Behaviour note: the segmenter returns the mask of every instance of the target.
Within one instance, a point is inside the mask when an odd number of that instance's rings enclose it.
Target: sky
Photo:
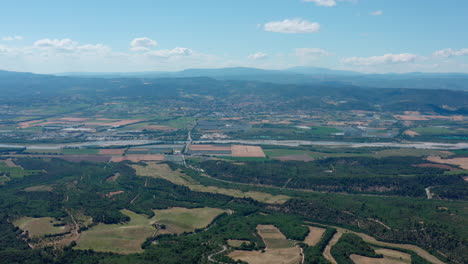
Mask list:
[[[0,69],[41,73],[78,72],[116,72],[175,71],[190,68],[253,67],[268,69],[284,69],[297,66],[321,67],[370,73],[405,72],[468,72],[468,1],[464,0],[201,0],[79,0],[1,0],[0,5]]]

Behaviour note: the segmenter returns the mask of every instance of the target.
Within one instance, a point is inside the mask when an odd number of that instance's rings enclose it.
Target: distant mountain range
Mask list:
[[[323,73],[306,75],[292,72],[293,70],[302,71],[307,69],[296,68],[289,71],[271,71],[243,68],[231,68],[229,69],[203,70],[188,70],[176,73],[152,75],[148,73],[139,77],[129,74],[124,76],[104,78],[98,74],[86,77],[46,75],[27,73],[0,71],[0,104],[11,102],[27,102],[27,100],[49,100],[57,96],[73,97],[78,100],[86,98],[96,100],[106,97],[123,97],[164,99],[194,100],[183,95],[197,95],[229,100],[240,100],[244,97],[255,98],[268,104],[273,104],[287,100],[289,107],[303,109],[320,106],[321,109],[350,110],[419,111],[430,111],[440,114],[468,114],[468,91],[461,91],[466,90],[468,79],[466,75],[424,74],[364,75],[347,72],[338,75],[324,74],[327,70],[315,70]],[[427,83],[431,88],[462,87],[458,91],[434,89],[401,89],[405,87],[378,89],[375,84],[370,86],[352,84],[350,80],[383,83],[398,83],[407,85]],[[297,81],[298,75],[308,82],[300,83],[287,83]],[[346,102],[338,105],[324,103],[324,101]],[[275,84],[272,80],[279,80]],[[263,77],[263,81],[257,80]],[[211,77],[200,77],[204,75]]]
[[[285,84],[306,84],[335,83],[367,87],[384,88],[407,88],[430,89],[468,90],[468,74],[460,73],[419,73],[419,72],[399,74],[394,73],[386,74],[366,74],[357,72],[336,70],[314,67],[296,67],[283,70],[270,70],[254,68],[238,67],[232,68],[208,69],[191,69],[175,72],[133,72],[109,73],[75,72],[54,74],[58,76],[66,76],[96,78],[170,78],[208,77],[220,80],[239,80],[267,82]]]

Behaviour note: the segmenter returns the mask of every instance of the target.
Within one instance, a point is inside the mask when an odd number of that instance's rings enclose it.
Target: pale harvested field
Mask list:
[[[218,193],[240,198],[248,197],[261,202],[281,204],[290,199],[290,196],[280,195],[273,195],[268,193],[252,191],[246,192],[236,189],[229,189],[202,185],[190,177],[182,173],[178,170],[174,171],[166,164],[162,164],[154,162],[147,162],[147,166],[131,165],[130,166],[135,169],[137,175],[142,176],[165,179],[175,184],[180,185],[187,186],[190,190],[194,191],[214,193]]]
[[[272,225],[257,225],[256,229],[258,233],[262,238],[265,244],[266,248],[266,249],[270,249],[289,248],[294,247],[295,243],[295,242],[287,239],[282,233],[279,229]]]
[[[121,191],[110,192],[105,195],[105,197],[108,197],[109,198],[116,195],[124,193],[124,191],[120,190]]]
[[[194,151],[231,151],[231,147],[230,146],[226,146],[208,145],[190,145],[190,149]]]
[[[89,118],[85,118],[69,117],[62,117],[64,118],[59,118],[59,120],[67,121],[72,122],[84,122],[89,120]]]
[[[404,134],[412,137],[420,135],[420,134],[414,131],[410,130],[407,130],[402,133]]]
[[[53,187],[49,185],[36,185],[38,186],[33,186],[25,188],[24,191],[29,192],[51,192],[53,191]]]
[[[35,120],[31,121],[27,121],[19,123],[18,124],[19,127],[23,129],[31,127],[34,124],[41,122],[41,120]]]
[[[117,180],[121,175],[120,173],[115,173],[114,175],[107,178],[106,181],[107,182],[113,182]]]
[[[99,154],[104,155],[123,155],[125,151],[125,149],[100,149],[99,152]]]
[[[428,118],[420,116],[404,115],[394,115],[393,117],[399,120],[408,121],[425,121],[429,120]]]
[[[300,247],[292,247],[294,248],[278,249],[273,249],[267,250],[263,253],[259,251],[246,251],[236,250],[227,255],[231,258],[235,260],[241,260],[251,264],[296,264],[301,263],[302,259]]]
[[[258,146],[235,145],[234,145],[231,146],[232,156],[235,157],[266,157],[265,153],[264,153],[262,148]]]
[[[54,218],[48,217],[37,218],[27,217],[23,217],[13,222],[13,224],[22,230],[28,231],[29,237],[40,237],[46,235],[55,234],[59,234],[68,231],[68,226],[52,226],[55,224],[60,222],[55,220]]]
[[[412,166],[419,167],[427,167],[438,168],[452,170],[458,170],[460,169],[444,164],[437,164],[429,163],[426,163],[422,164],[417,164]]]
[[[384,255],[385,258],[391,259],[395,259],[401,261],[405,263],[411,263],[411,255],[410,255],[406,253],[394,250],[388,249],[377,249],[374,251],[378,254],[380,254]]]
[[[437,156],[430,156],[426,159],[429,161],[437,163],[447,164],[460,166],[463,169],[468,170],[468,157],[463,157],[448,159],[442,159],[441,157]]]
[[[366,234],[352,231],[343,228],[327,225],[336,229],[338,233],[351,233],[359,236],[366,242],[377,245],[387,247],[389,247],[405,249],[413,251],[421,257],[432,263],[437,264],[446,264],[425,250],[417,246],[409,244],[399,244],[379,241],[372,237]],[[325,251],[324,254],[325,256]]]
[[[315,227],[309,226],[309,233],[307,237],[305,238],[304,243],[310,246],[314,246],[318,244],[322,238],[323,234],[325,233],[326,229],[322,228]]]
[[[147,161],[164,161],[164,155],[154,154],[128,154],[130,155],[122,156],[113,156],[111,159],[112,162],[130,161],[134,162]]]
[[[22,167],[14,163],[14,161],[10,158],[9,158],[5,160],[1,160],[9,167],[15,167],[22,168]]]
[[[139,119],[135,119],[133,120],[121,120],[113,122],[86,122],[85,125],[100,126],[106,126],[117,127],[124,126],[128,125],[145,121],[146,120]]]
[[[325,248],[323,252],[323,256],[330,262],[333,264],[337,264],[336,260],[334,258],[331,253],[331,249],[339,240],[343,234],[344,233],[339,230],[337,230],[337,231]]]
[[[411,262],[411,256],[408,254],[401,252],[393,250],[387,249],[378,249],[374,251],[377,252],[375,253],[384,255],[384,257],[382,258],[372,258],[364,256],[353,254],[350,257],[353,262],[357,264],[410,264]]]

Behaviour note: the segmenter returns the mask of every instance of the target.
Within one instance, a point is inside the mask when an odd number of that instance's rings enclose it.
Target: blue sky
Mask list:
[[[311,66],[371,72],[468,72],[468,1],[464,0],[229,0],[141,0],[127,1],[119,0],[81,1],[63,0],[17,0],[2,2],[0,8],[0,69],[44,73],[76,71],[168,71],[190,68],[212,68],[241,66],[278,69],[296,66]]]

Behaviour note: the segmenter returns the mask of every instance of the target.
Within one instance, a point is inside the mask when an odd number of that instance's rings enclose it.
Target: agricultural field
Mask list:
[[[19,166],[17,166],[10,160],[0,160],[0,176],[4,176],[10,178],[21,178],[27,176],[34,175],[41,172],[42,171],[36,170],[26,170]]]
[[[212,186],[208,186],[202,185],[189,176],[180,172],[179,170],[174,171],[166,164],[160,164],[148,161],[147,166],[135,165],[129,165],[136,170],[137,175],[142,176],[165,179],[175,184],[186,186],[193,191],[216,193],[223,194],[235,197],[248,197],[261,202],[282,204],[283,203],[290,199],[290,197],[283,195],[273,195],[268,193],[253,191],[244,192],[237,189],[229,189]]]
[[[468,157],[464,157],[447,159],[442,159],[441,157],[437,156],[430,156],[426,159],[429,161],[436,163],[448,164],[458,166],[464,170],[468,170]]]
[[[321,241],[322,237],[326,230],[325,228],[314,227],[312,226],[308,226],[309,230],[309,234],[308,235],[304,241],[304,243],[310,246],[314,246]]]
[[[64,233],[68,231],[68,226],[62,224],[62,222],[58,221],[53,218],[49,217],[36,218],[30,217],[21,217],[13,222],[14,225],[23,230],[28,232],[29,237],[33,238],[34,237],[42,237],[46,235],[51,235]],[[61,225],[59,226],[53,226],[55,225]]]
[[[288,240],[281,232],[279,229],[272,225],[258,225],[256,229],[258,233],[262,238],[266,246],[266,249],[270,249],[289,248],[294,247],[295,243],[295,241]]]
[[[256,264],[282,263],[287,264],[300,263],[302,259],[300,247],[295,246],[295,241],[288,240],[281,232],[279,229],[272,225],[258,225],[256,229],[258,233],[262,238],[266,246],[265,251],[250,251],[236,250],[228,254],[229,257],[235,260],[241,260],[249,263]]]
[[[72,149],[64,148],[66,149],[62,149],[62,154],[67,155],[86,155],[101,154],[99,149],[88,149],[82,148],[76,149]]]
[[[157,230],[151,226],[152,222],[146,215],[137,214],[128,210],[121,210],[122,213],[130,217],[130,221],[123,224],[99,224],[81,233],[81,235],[77,243],[76,249],[91,249],[100,252],[112,252],[126,254],[142,252],[141,245],[147,237],[149,237]]]
[[[105,155],[115,155],[119,156],[124,154],[125,153],[125,149],[121,148],[123,149],[99,149],[99,150],[98,154]]]
[[[232,247],[240,247],[244,242],[247,246],[248,245],[251,243],[249,240],[241,240],[229,239],[228,241],[227,239],[227,244]]]
[[[257,157],[262,158],[266,157],[261,147],[257,146],[237,145],[233,145],[231,148],[233,157]]]
[[[113,162],[130,161],[134,162],[147,161],[164,161],[164,155],[158,154],[129,154],[125,156],[112,156],[111,161]]]
[[[212,222],[214,218],[224,212],[223,210],[214,208],[197,208],[193,209],[181,208],[171,208],[163,210],[154,210],[155,216],[151,218],[145,215],[135,213],[128,210],[121,210],[122,213],[130,217],[130,221],[122,224],[99,224],[83,232],[77,243],[77,249],[92,249],[99,252],[113,252],[123,254],[142,252],[141,244],[149,237],[161,234],[180,234],[184,232],[192,232],[197,229],[206,227]]]
[[[225,212],[225,211],[220,209],[214,208],[195,208],[191,209],[185,208],[175,207],[170,209],[158,210],[154,210],[155,216],[150,220],[166,227],[164,230],[160,230],[161,233],[176,234],[180,234],[186,232],[192,232],[198,229],[204,228],[208,226],[216,217]]]
[[[359,264],[410,264],[411,262],[411,256],[408,254],[392,250],[382,249],[374,251],[378,254],[382,254],[384,258],[374,258],[353,254],[349,257],[354,263]]]
[[[408,156],[421,157],[433,155],[444,157],[448,157],[455,154],[449,151],[445,151],[425,149],[400,148],[376,150],[369,152],[361,152],[363,153],[356,152],[352,153],[344,151],[340,152],[333,148],[333,152],[324,152],[328,149],[323,148],[323,152],[298,149],[284,148],[286,149],[276,148],[265,148],[264,151],[268,158],[287,161],[288,160],[311,161],[315,159],[331,157],[372,157],[379,158],[397,156]]]
[[[29,192],[52,192],[53,190],[53,186],[49,185],[35,185],[37,186],[33,186],[25,188],[24,191]]]
[[[299,247],[294,247],[292,248],[287,248],[267,250],[265,252],[257,251],[248,251],[236,250],[228,254],[229,257],[235,260],[239,260],[244,261],[250,264],[270,264],[274,263],[281,264],[300,264],[302,259],[301,255],[301,251]]]

